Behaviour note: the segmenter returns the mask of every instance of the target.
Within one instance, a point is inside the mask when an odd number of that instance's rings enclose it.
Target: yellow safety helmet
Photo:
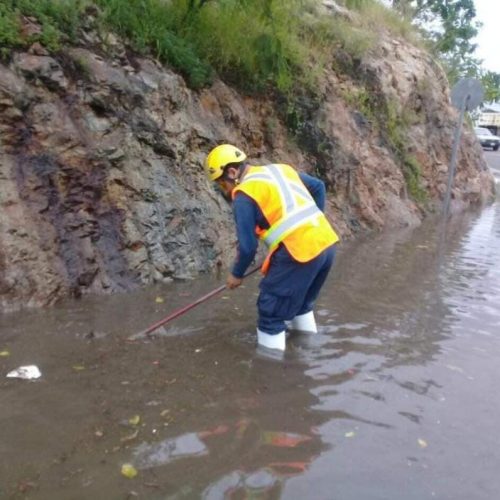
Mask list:
[[[244,161],[247,157],[244,152],[234,146],[227,144],[222,144],[211,150],[206,159],[205,164],[205,169],[211,181],[214,181],[223,175],[224,167],[232,163],[238,163]]]

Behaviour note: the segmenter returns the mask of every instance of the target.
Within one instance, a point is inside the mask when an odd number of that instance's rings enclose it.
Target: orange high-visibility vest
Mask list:
[[[238,191],[243,192],[255,201],[270,225],[269,229],[256,228],[256,234],[268,246],[269,252],[262,266],[263,274],[267,272],[272,254],[282,242],[294,259],[303,263],[310,261],[321,253],[325,249],[339,240],[338,236],[331,226],[323,213],[317,206],[313,198],[301,180],[297,172],[291,166],[283,164],[273,164],[265,166],[251,166],[240,184],[236,186],[232,193],[233,200]]]

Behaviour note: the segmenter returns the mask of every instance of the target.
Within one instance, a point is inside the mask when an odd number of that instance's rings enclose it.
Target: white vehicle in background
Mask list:
[[[476,135],[479,140],[482,147],[491,147],[496,152],[500,147],[500,138],[492,133],[489,129],[480,127],[475,127],[474,131]]]

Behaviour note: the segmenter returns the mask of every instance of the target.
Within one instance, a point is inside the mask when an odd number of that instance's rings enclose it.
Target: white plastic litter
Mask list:
[[[33,379],[37,379],[41,377],[41,373],[39,369],[36,365],[28,365],[26,366],[22,366],[12,371],[7,374],[7,378],[18,378],[28,380]]]

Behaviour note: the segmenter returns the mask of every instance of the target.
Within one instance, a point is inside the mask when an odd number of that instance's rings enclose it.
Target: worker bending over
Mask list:
[[[253,260],[258,249],[258,239],[263,240],[269,250],[262,267],[264,277],[260,284],[260,292],[257,303],[258,315],[257,341],[260,346],[285,351],[286,322],[291,322],[290,327],[295,330],[316,333],[317,329],[314,317],[313,306],[332,266],[335,256],[335,244],[340,240],[323,213],[326,193],[324,183],[319,179],[297,171],[289,165],[277,164],[254,166],[247,162],[245,153],[232,145],[224,144],[214,148],[206,158],[205,167],[208,175],[232,201],[238,240],[238,254],[227,280],[227,287],[233,289],[240,285],[246,270]]]

